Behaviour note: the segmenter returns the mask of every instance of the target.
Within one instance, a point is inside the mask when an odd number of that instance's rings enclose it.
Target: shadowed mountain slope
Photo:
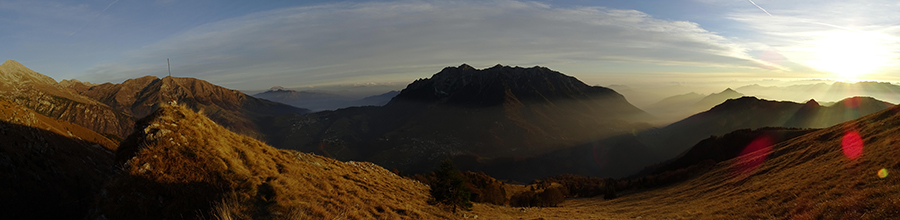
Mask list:
[[[81,219],[86,215],[95,193],[99,191],[103,183],[109,179],[113,173],[112,165],[113,155],[110,149],[116,149],[116,144],[102,135],[83,127],[63,121],[59,121],[36,113],[30,109],[0,98],[0,199],[0,219]]]
[[[708,139],[715,148],[723,147],[732,152],[740,152],[736,158],[710,164],[679,183],[637,191],[620,192],[617,199],[604,199],[596,198],[568,200],[556,208],[521,210],[497,206],[476,204],[475,209],[480,218],[501,219],[533,219],[545,217],[569,219],[747,219],[900,219],[900,199],[896,196],[900,190],[900,175],[895,174],[900,167],[900,153],[897,149],[900,131],[900,107],[895,106],[863,117],[823,129],[795,130],[807,133],[779,142],[777,136],[767,142],[771,129],[735,132],[726,136]],[[649,183],[654,179],[620,181],[618,185]],[[792,133],[790,129],[777,129]],[[705,147],[698,146],[697,151]]]
[[[705,96],[695,93],[690,93],[668,97],[658,102],[648,106],[644,109],[660,118],[659,123],[666,124],[681,120],[691,115],[706,111],[715,106],[729,99],[739,98],[744,95],[729,88],[727,89],[721,92],[712,94]]]
[[[161,105],[159,109],[136,124],[135,132],[122,143],[116,155],[116,164],[125,167],[105,188],[107,193],[102,194],[91,219],[101,216],[112,219],[205,219],[214,217],[244,219],[424,219],[449,218],[448,214],[426,203],[429,198],[428,185],[402,178],[374,164],[363,162],[342,162],[315,155],[273,148],[251,138],[231,132],[204,116],[184,106]]]
[[[714,107],[708,111],[697,114],[662,128],[650,130],[640,133],[641,139],[646,145],[659,152],[666,158],[672,158],[685,151],[698,142],[712,135],[721,135],[739,129],[753,129],[767,127],[781,127],[820,128],[837,124],[888,108],[894,105],[866,97],[856,97],[848,98],[832,106],[823,107],[811,102],[804,104],[791,102],[763,100],[752,97],[743,97],[736,99],[732,99]]]
[[[309,111],[283,104],[255,98],[235,90],[227,89],[202,80],[191,78],[167,77],[161,79],[151,76],[146,76],[141,78],[131,79],[119,84],[106,83],[92,87],[81,94],[100,101],[114,108],[139,118],[149,115],[157,103],[166,103],[173,100],[185,104],[195,110],[201,110],[216,122],[236,132],[258,138],[266,137],[260,131],[268,125],[271,118],[278,115],[296,113],[305,113]]]
[[[275,132],[285,139],[274,142],[278,147],[319,153],[343,160],[364,160],[414,173],[425,172],[439,160],[449,156],[469,154],[486,157],[532,156],[650,127],[643,120],[651,119],[649,115],[627,102],[623,96],[608,88],[587,85],[570,76],[542,67],[523,68],[519,67],[497,66],[480,70],[464,64],[458,67],[448,67],[428,78],[416,80],[383,107],[367,107],[343,109],[278,120],[282,128]]]
[[[672,186],[624,197],[608,202],[600,202],[593,205],[614,209],[632,215],[658,219],[678,217],[693,219],[752,219],[773,218],[796,219],[895,219],[900,217],[900,201],[896,196],[900,186],[900,177],[893,173],[900,168],[900,152],[896,148],[900,132],[900,106],[888,109],[851,121],[820,130],[774,145],[763,145],[752,150],[751,144],[744,148],[747,152],[736,158],[716,164],[707,172],[697,177]]]
[[[123,137],[130,133],[129,129],[134,120],[130,115],[113,109],[106,105],[89,98],[71,92],[49,77],[36,72],[13,60],[8,60],[0,66],[0,97],[4,98],[31,109],[43,115],[53,118],[74,123],[103,134],[112,134]]]
[[[483,170],[499,178],[525,181],[565,173],[592,176],[613,177],[617,178],[631,176],[651,165],[674,159],[681,156],[704,139],[727,134],[739,129],[756,129],[768,127],[784,127],[795,121],[813,121],[820,124],[833,125],[857,118],[864,115],[888,108],[891,104],[865,97],[852,97],[840,102],[849,104],[837,104],[825,107],[808,107],[815,111],[801,111],[805,104],[762,100],[752,97],[729,100],[705,112],[700,113],[665,127],[611,137],[532,157],[511,157],[485,158],[466,156],[456,158],[461,167],[476,170]],[[710,152],[711,156],[706,159],[727,159],[730,154],[719,154]],[[810,124],[806,123],[793,126],[799,128],[816,128]],[[785,135],[803,133],[784,131]],[[505,170],[510,172],[495,172],[499,170]]]
[[[791,119],[784,124],[785,127],[797,127],[820,128],[828,127],[837,123],[854,119],[894,106],[894,104],[885,102],[869,97],[851,97],[839,101],[829,106],[819,106],[815,100],[811,100],[804,104]]]

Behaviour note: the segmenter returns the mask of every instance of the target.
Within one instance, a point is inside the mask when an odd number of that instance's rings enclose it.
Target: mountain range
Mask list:
[[[648,124],[641,121],[653,117],[628,103],[623,96],[608,88],[587,85],[574,78],[543,67],[524,68],[520,67],[497,66],[480,70],[464,64],[457,67],[447,67],[430,78],[417,80],[405,88],[385,106],[352,108],[328,111],[278,120],[284,122],[278,136],[286,139],[274,142],[275,146],[307,152],[314,152],[343,160],[360,160],[371,161],[389,168],[396,168],[409,172],[421,172],[438,160],[453,155],[470,154],[487,157],[532,156],[603,138],[649,128]]]
[[[693,92],[680,95],[671,96],[645,107],[647,111],[660,119],[658,123],[663,125],[683,119],[691,115],[708,110],[713,107],[729,99],[739,98],[745,95],[728,88],[721,92],[704,96]]]
[[[255,97],[291,105],[300,108],[310,109],[312,111],[336,110],[337,109],[358,106],[382,106],[386,104],[395,96],[400,92],[392,91],[377,95],[370,96],[359,99],[355,99],[341,95],[318,91],[301,91],[285,89],[279,86],[275,86],[269,90],[252,95]]]
[[[251,96],[198,79],[147,76],[118,83],[93,84],[74,80],[56,81],[10,60],[0,66],[0,173],[1,217],[5,219],[37,218],[42,219],[101,219],[226,218],[319,219],[350,218],[439,219],[459,217],[429,202],[428,186],[395,174],[429,172],[439,160],[450,158],[463,170],[483,171],[495,178],[523,182],[566,173],[589,176],[624,177],[616,186],[629,191],[624,199],[578,201],[651,218],[759,218],[787,216],[817,218],[890,218],[899,216],[897,203],[891,199],[898,179],[886,173],[899,167],[893,148],[900,110],[892,104],[869,97],[849,97],[825,106],[813,99],[802,103],[746,97],[731,89],[705,96],[690,93],[667,99],[658,106],[687,107],[701,112],[656,129],[651,124],[661,119],[639,109],[614,90],[585,83],[545,67],[512,67],[499,65],[481,70],[465,64],[446,68],[428,78],[418,79],[393,96],[382,106],[351,107],[315,112]],[[515,216],[525,212],[500,206],[476,205],[475,213]],[[514,184],[493,184],[503,190],[525,188]],[[583,212],[570,212],[566,217],[579,218]]]
[[[118,84],[106,83],[83,88],[87,86],[77,82],[70,84],[69,88],[84,96],[89,97],[135,118],[141,118],[150,114],[159,103],[178,102],[184,103],[193,109],[202,111],[216,122],[236,132],[260,139],[265,139],[265,135],[260,131],[266,128],[274,116],[285,114],[297,114],[308,113],[307,109],[302,109],[279,103],[253,97],[235,90],[227,89],[202,80],[191,78],[170,77],[159,78],[152,76],[147,76],[139,78],[130,79]]]
[[[825,102],[831,102],[840,100],[850,96],[862,96],[877,97],[885,101],[893,103],[900,103],[900,86],[886,82],[879,82],[864,81],[860,82],[842,82],[805,84],[786,86],[763,86],[756,84],[739,87],[735,89],[745,94],[767,99],[786,100],[800,102],[811,99],[819,100]]]

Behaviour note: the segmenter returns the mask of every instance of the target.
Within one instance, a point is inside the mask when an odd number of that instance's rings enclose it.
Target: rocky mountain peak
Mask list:
[[[805,103],[804,106],[813,107],[820,107],[820,105],[815,99],[811,99]]]
[[[41,84],[57,86],[57,82],[50,77],[36,72],[26,67],[22,64],[13,60],[6,60],[0,67],[0,80],[4,84],[13,85],[15,86],[25,84]]]
[[[742,95],[742,94],[730,88],[726,88],[726,89],[719,93],[717,94],[738,94]]]
[[[540,99],[579,96],[594,94],[614,94],[613,90],[607,88],[590,86],[570,76],[542,67],[534,67],[528,68],[497,65],[486,69],[476,69],[466,64],[462,64],[458,67],[447,67],[427,79],[421,79],[409,85],[398,97],[413,96],[432,100],[450,97],[458,97],[451,99],[466,100],[473,100],[465,97],[476,97],[482,104],[497,103],[506,95],[507,90],[521,99]]]

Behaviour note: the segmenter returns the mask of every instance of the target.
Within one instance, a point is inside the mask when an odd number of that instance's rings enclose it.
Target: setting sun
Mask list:
[[[881,40],[878,35],[864,32],[842,31],[834,31],[823,34],[823,38],[815,42],[812,50],[813,54],[813,59],[810,63],[812,67],[824,71],[834,73],[838,79],[847,80],[853,80],[858,79],[864,74],[873,73],[889,62],[886,49],[879,45]]]

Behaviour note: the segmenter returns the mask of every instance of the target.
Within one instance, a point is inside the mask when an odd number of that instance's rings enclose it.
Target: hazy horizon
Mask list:
[[[241,90],[262,90],[274,86],[290,88],[363,83],[399,83],[429,77],[444,67],[466,63],[480,69],[498,64],[527,67],[542,66],[576,77],[590,85],[682,83],[693,84],[773,80],[798,81],[811,79],[897,81],[898,59],[900,26],[893,23],[891,17],[900,4],[888,1],[799,3],[775,1],[728,1],[706,0],[680,1],[525,1],[505,0],[483,1],[358,1],[198,2],[163,0],[142,2],[96,1],[63,2],[18,0],[0,2],[0,20],[7,25],[0,32],[0,57],[16,60],[37,71],[59,80],[72,78],[95,83],[118,82],[147,75],[166,76],[166,58],[171,59],[173,76],[200,78],[225,87]]]

